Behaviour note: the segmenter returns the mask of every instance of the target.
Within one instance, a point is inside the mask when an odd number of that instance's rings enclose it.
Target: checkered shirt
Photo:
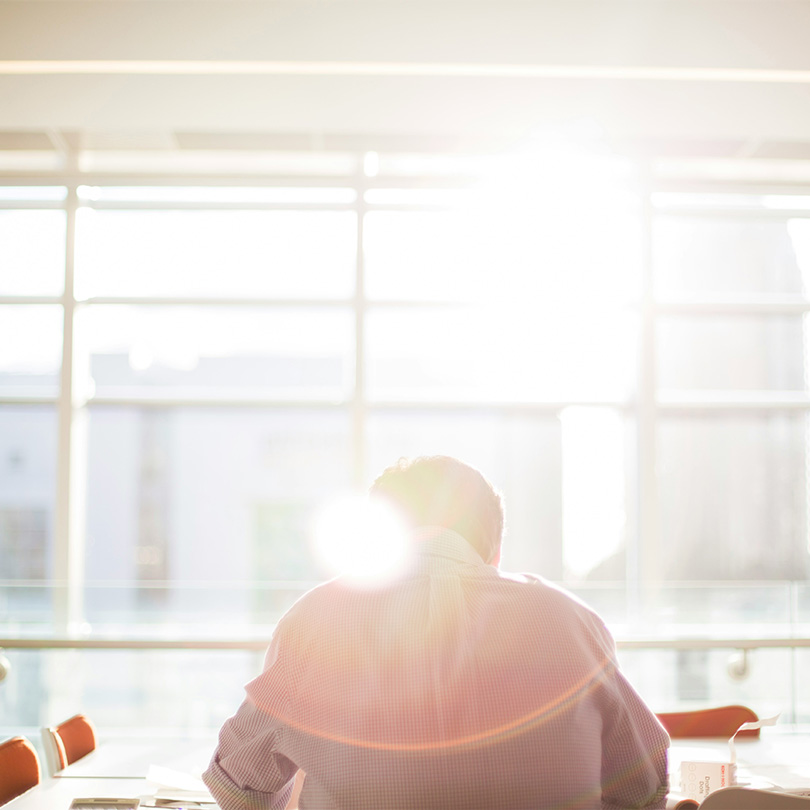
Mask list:
[[[217,749],[203,778],[223,810],[284,809],[298,768],[307,772],[299,807],[348,810],[398,810],[436,808],[443,810],[619,810],[623,808],[664,808],[667,787],[666,752],[669,741],[665,731],[617,667],[613,640],[599,617],[572,596],[534,576],[504,574],[484,561],[458,533],[433,529],[423,535],[413,568],[395,583],[365,591],[337,578],[305,594],[279,622],[268,650],[263,673],[246,686],[246,700],[222,728]]]

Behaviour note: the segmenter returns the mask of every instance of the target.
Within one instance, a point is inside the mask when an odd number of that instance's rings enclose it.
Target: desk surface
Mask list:
[[[126,797],[154,795],[157,786],[145,778],[150,766],[154,765],[179,771],[198,778],[207,765],[215,745],[215,737],[207,738],[101,738],[96,751],[64,770],[63,776],[45,780],[42,784],[7,805],[8,810],[67,810],[73,797],[97,796]],[[737,742],[738,777],[740,782],[756,787],[776,786],[794,788],[810,786],[810,735],[809,731],[793,732],[787,729],[766,729],[759,740],[741,740]],[[696,759],[722,760],[728,756],[728,743],[721,740],[674,740],[670,753],[670,768],[672,787],[677,788],[677,770],[681,760]]]
[[[209,737],[183,737],[169,738],[153,737],[100,739],[96,750],[61,771],[56,778],[99,777],[147,777],[150,766],[159,766],[192,775],[198,778],[207,767],[216,746],[216,733]]]
[[[208,764],[216,744],[216,733],[209,737],[159,737],[105,738],[101,736],[96,750],[69,766],[53,778],[47,778],[38,786],[5,806],[10,810],[67,810],[72,800],[79,797],[139,797],[144,802],[154,795],[160,785],[146,779],[152,765],[170,769],[198,780]],[[216,805],[207,806],[214,810]]]
[[[47,779],[41,784],[4,806],[10,810],[68,810],[72,800],[79,797],[106,797],[127,798],[142,797],[150,792],[149,784],[146,779],[130,778],[107,779],[99,778]]]
[[[792,789],[810,787],[810,735],[807,731],[797,732],[783,728],[779,729],[764,729],[760,739],[743,739],[736,741],[737,771],[738,784],[764,788],[776,786]],[[669,760],[672,789],[677,790],[679,779],[678,769],[681,761],[690,760],[727,761],[729,750],[728,741],[708,739],[704,740],[673,740]]]

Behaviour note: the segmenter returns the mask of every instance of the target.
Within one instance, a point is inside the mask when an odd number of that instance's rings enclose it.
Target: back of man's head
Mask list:
[[[446,456],[430,456],[411,459],[400,459],[398,463],[386,469],[373,483],[370,492],[371,497],[382,497],[397,509],[412,528],[424,526],[439,526],[454,530],[465,538],[488,564],[496,561],[499,555],[504,521],[501,497],[479,471],[454,458]]]

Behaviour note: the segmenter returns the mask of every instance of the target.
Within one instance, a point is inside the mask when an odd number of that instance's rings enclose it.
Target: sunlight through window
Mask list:
[[[410,560],[410,542],[408,534],[397,514],[383,503],[360,496],[345,496],[331,501],[324,506],[316,518],[313,534],[313,548],[318,559],[330,575],[343,575],[354,584],[371,587],[390,582],[407,570]]]

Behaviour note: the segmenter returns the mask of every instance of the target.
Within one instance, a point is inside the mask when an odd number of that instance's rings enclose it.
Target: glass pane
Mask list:
[[[795,596],[797,608],[797,621],[800,626],[797,635],[805,637],[810,636],[810,583],[792,583],[791,586],[795,592]]]
[[[63,186],[38,186],[34,185],[24,186],[6,186],[0,185],[0,200],[9,201],[62,201],[66,199],[67,195],[67,188]]]
[[[635,613],[628,597],[628,591],[623,581],[610,582],[609,580],[621,580],[625,575],[624,559],[626,552],[623,547],[614,558],[621,561],[621,566],[615,566],[621,571],[615,574],[611,571],[597,570],[594,574],[595,581],[581,580],[564,582],[564,587],[588,606],[599,614],[617,638],[626,635],[635,618]]]
[[[91,718],[104,739],[122,732],[144,734],[154,729],[156,746],[162,737],[173,732],[200,735],[200,743],[189,739],[184,772],[200,773],[207,765],[216,742],[216,731],[244,697],[243,685],[261,671],[263,652],[243,651],[176,650],[162,651],[134,650],[47,650],[9,649],[4,652],[11,664],[11,670],[0,691],[0,729],[16,735],[29,728],[36,744],[41,726],[52,725],[75,713],[77,706]]]
[[[303,591],[322,578],[310,550],[310,518],[322,500],[352,486],[350,420],[347,411],[287,411],[162,408],[143,409],[90,406],[87,496],[86,619],[95,631],[132,631],[157,624],[174,634],[251,635],[253,626],[271,626]]]
[[[167,174],[192,178],[201,175],[217,175],[224,178],[240,175],[274,178],[281,176],[293,178],[302,176],[315,177],[327,176],[352,178],[356,176],[361,164],[357,154],[338,152],[267,151],[261,134],[256,140],[250,136],[224,136],[236,139],[225,145],[220,135],[194,134],[187,132],[182,137],[184,146],[180,150],[160,148],[146,149],[131,148],[132,143],[110,148],[103,144],[93,149],[82,150],[79,154],[79,171],[85,173],[107,173],[112,176],[124,174]]]
[[[804,414],[774,413],[770,414],[662,419],[658,429],[658,470],[661,513],[660,548],[663,577],[675,580],[781,579],[807,579],[810,572],[807,541],[807,516],[808,420]]]
[[[145,186],[126,187],[112,186],[78,186],[79,200],[127,202],[164,202],[199,203],[285,204],[308,203],[337,204],[355,202],[357,194],[353,188],[321,188],[309,186],[297,187],[221,187],[189,186],[185,187]]]
[[[368,455],[367,468],[372,479],[401,457],[442,454],[454,456],[478,468],[504,496],[506,532],[501,566],[505,570],[535,572],[551,578],[560,578],[562,570],[561,538],[562,528],[561,426],[558,419],[492,413],[484,415],[457,413],[414,413],[394,411],[370,415],[368,425]]]
[[[567,407],[560,414],[562,445],[563,572],[566,581],[578,584],[624,581],[627,573],[627,542],[629,499],[634,492],[635,446],[635,422],[626,418],[617,410],[587,407]],[[590,584],[591,593],[584,599],[595,608],[595,599],[613,615],[625,605],[616,602],[616,590],[602,590]]]
[[[624,673],[655,712],[679,711],[733,704],[742,704],[754,708],[760,717],[768,717],[782,712],[783,719],[788,716],[792,703],[792,652],[785,649],[760,649],[748,653],[748,674],[741,678],[732,674],[737,651],[722,650],[619,650],[619,659]]]
[[[763,212],[774,211],[793,212],[807,210],[810,206],[810,197],[799,194],[759,194],[729,191],[723,192],[653,192],[652,197],[653,205],[665,211],[688,213],[697,210],[716,211],[720,210],[727,214],[739,212]],[[738,161],[734,167],[736,171],[735,177],[739,180],[758,178],[761,182],[767,176],[770,181],[776,181],[776,174],[766,174],[773,171],[773,166],[768,167],[762,166],[758,172],[757,167],[748,166],[745,161]],[[705,162],[704,167],[709,168],[712,164]],[[669,176],[674,176],[670,166]]]
[[[0,393],[13,394],[34,390],[41,394],[55,395],[58,391],[62,346],[62,308],[57,306],[0,305]]]
[[[806,295],[808,291],[810,220],[776,221],[740,221],[712,218],[662,216],[656,220],[654,230],[654,262],[656,290],[661,297],[691,294],[757,294]]]
[[[718,581],[709,580],[702,582],[666,582],[655,594],[656,613],[654,621],[657,634],[663,637],[739,638],[788,637],[795,632],[791,604],[792,583],[778,582],[773,583]]]
[[[353,384],[354,351],[352,315],[347,311],[309,309],[201,308],[117,306],[91,306],[77,315],[77,347],[87,362],[96,394],[138,395],[148,392],[176,393],[181,396],[247,396],[337,398],[345,397]]]
[[[0,625],[4,634],[21,634],[50,625],[51,609],[51,594],[48,582],[52,575],[52,552],[56,487],[57,423],[55,409],[48,406],[27,407],[2,405],[0,409]]]
[[[78,297],[123,295],[138,296],[254,296],[339,298],[352,295],[354,287],[356,236],[354,212],[282,211],[209,211],[157,210],[122,211],[82,209],[77,218],[76,288]]]
[[[672,317],[660,318],[657,331],[659,360],[658,382],[661,389],[766,390],[806,390],[805,348],[808,332],[807,316]]]
[[[377,212],[369,212],[364,219],[365,286],[367,295],[373,299],[449,301],[458,300],[472,300],[480,296],[487,283],[488,264],[480,249],[480,238],[463,218],[453,212]]]
[[[372,205],[396,205],[450,207],[462,204],[469,195],[468,191],[464,189],[418,188],[376,188],[368,190],[364,193],[364,201]]]
[[[419,401],[423,399],[491,401],[537,401],[583,398],[614,400],[623,399],[634,389],[636,321],[630,314],[574,309],[541,310],[524,301],[521,305],[481,308],[443,308],[379,309],[369,312],[367,330],[368,381],[371,397]]]
[[[60,295],[64,288],[66,245],[66,216],[64,211],[38,210],[0,210],[0,295]]]
[[[499,209],[494,201],[445,212],[372,211],[365,216],[364,243],[367,294],[373,299],[441,301],[445,300],[519,302],[547,302],[550,297],[604,302],[629,300],[635,295],[638,279],[640,243],[637,220],[622,206],[598,208],[593,200],[579,199],[577,207],[557,200],[526,206],[525,198],[509,197]]]
[[[796,715],[795,719],[797,723],[810,723],[810,717],[810,683],[810,650],[804,649],[799,649],[794,654],[796,673],[795,682],[798,686],[796,701],[797,705],[795,709]]]

